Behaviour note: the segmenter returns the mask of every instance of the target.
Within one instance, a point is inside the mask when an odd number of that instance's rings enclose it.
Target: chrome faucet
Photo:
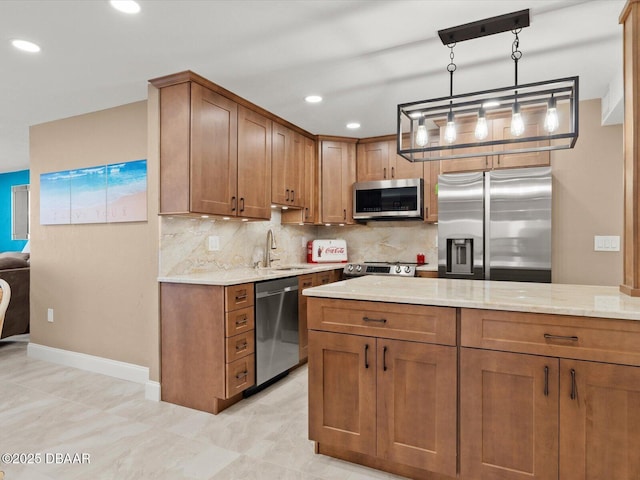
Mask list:
[[[267,233],[266,241],[266,245],[264,259],[264,268],[270,268],[273,261],[278,261],[278,259],[272,259],[272,255],[271,250],[275,250],[277,247],[275,238],[272,230],[270,228]]]

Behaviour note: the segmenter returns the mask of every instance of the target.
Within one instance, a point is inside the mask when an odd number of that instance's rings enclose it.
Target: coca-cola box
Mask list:
[[[338,262],[347,263],[347,250],[346,241],[342,239],[324,239],[322,240],[312,240],[307,242],[307,263],[334,263]]]

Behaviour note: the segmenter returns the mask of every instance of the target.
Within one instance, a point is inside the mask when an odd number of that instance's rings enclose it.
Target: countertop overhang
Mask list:
[[[525,312],[635,320],[640,320],[640,298],[632,297],[619,293],[619,287],[580,285],[470,280],[419,278],[404,278],[377,276],[366,276],[306,289],[302,293],[310,297],[317,297],[425,305],[485,309]]]
[[[340,269],[344,267],[345,263],[323,263],[321,264],[296,264],[281,266],[275,266],[272,268],[236,268],[225,270],[176,275],[158,276],[158,282],[163,283],[175,283],[228,286],[274,279],[283,278]]]

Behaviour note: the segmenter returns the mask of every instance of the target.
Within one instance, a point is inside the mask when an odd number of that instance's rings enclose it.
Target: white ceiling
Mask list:
[[[622,28],[617,22],[625,0],[576,1],[572,0],[387,0],[290,0],[274,1],[140,0],[142,12],[132,17],[111,9],[108,0],[61,1],[1,0],[0,5],[0,62],[2,74],[0,93],[0,173],[29,168],[28,126],[145,99],[148,79],[189,69],[315,134],[367,137],[395,133],[397,103],[448,95],[449,50],[439,41],[437,30],[527,8],[531,9],[531,26],[520,33],[520,48],[524,55],[519,65],[519,83],[580,75],[580,99],[600,98],[606,93],[609,83],[622,70]],[[513,85],[513,64],[510,59],[513,36],[510,32],[459,43],[455,48],[456,72],[454,94]],[[9,41],[15,38],[31,40],[43,47],[39,54],[26,54],[13,48]],[[323,95],[323,104],[307,105],[302,98],[311,93]],[[345,129],[346,122],[359,121],[363,126],[358,132]]]

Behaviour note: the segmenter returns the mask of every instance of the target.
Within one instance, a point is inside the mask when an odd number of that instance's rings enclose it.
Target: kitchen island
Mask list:
[[[597,480],[608,478],[627,480],[640,478],[640,462],[636,460],[640,438],[640,299],[622,295],[616,287],[368,276],[305,290],[308,301],[309,346],[309,432],[318,452],[414,478],[441,479],[528,479]]]

